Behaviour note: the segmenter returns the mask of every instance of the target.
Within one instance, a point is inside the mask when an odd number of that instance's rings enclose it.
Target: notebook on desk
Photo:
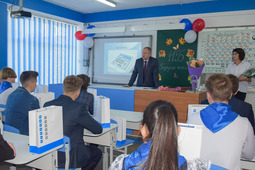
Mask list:
[[[180,155],[184,156],[187,160],[192,160],[196,158],[200,158],[202,141],[202,137],[203,127],[198,125],[187,124],[183,123],[178,123],[178,126],[181,127],[181,131],[178,137],[178,147]]]

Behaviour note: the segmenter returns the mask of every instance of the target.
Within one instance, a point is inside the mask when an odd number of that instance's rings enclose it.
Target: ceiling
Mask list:
[[[197,2],[209,1],[213,1],[211,0],[111,0],[117,4],[117,7],[113,8],[101,3],[96,0],[43,0],[50,3],[70,9],[79,12],[86,14],[87,13],[93,13],[109,11],[121,10],[139,8],[170,5],[179,4],[179,5]]]

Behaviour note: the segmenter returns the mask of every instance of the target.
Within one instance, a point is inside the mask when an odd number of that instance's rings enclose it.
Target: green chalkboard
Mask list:
[[[160,85],[166,86],[170,86],[174,87],[176,86],[187,87],[191,86],[189,81],[188,78],[189,75],[187,67],[187,63],[190,59],[191,57],[196,58],[197,52],[197,39],[194,43],[189,43],[185,42],[184,37],[186,31],[180,30],[159,30],[161,31],[157,31],[157,58],[159,62]]]

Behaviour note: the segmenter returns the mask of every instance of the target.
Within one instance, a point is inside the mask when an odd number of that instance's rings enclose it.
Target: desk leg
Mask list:
[[[112,164],[113,160],[113,146],[111,144],[110,149],[110,164]]]
[[[108,153],[107,148],[108,147],[104,146],[104,150],[103,159],[103,170],[107,170],[108,168]]]
[[[58,163],[57,150],[53,152],[52,155],[52,170],[58,170],[57,166],[58,168]]]
[[[110,147],[110,166],[112,164],[113,160],[113,146],[116,146],[116,134],[114,129],[113,132],[112,130],[110,134],[111,136],[111,143],[109,147]]]

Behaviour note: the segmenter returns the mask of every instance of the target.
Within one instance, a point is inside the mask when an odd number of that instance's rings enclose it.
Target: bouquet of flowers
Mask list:
[[[202,60],[198,59],[196,59],[198,60],[194,59],[189,62],[189,66],[193,68],[200,67],[204,65],[204,62]]]
[[[159,86],[158,89],[160,91],[181,91],[182,90],[181,87],[172,88],[161,86]]]
[[[189,74],[191,79],[192,89],[193,90],[195,91],[197,86],[197,81],[200,77],[202,73],[203,69],[205,65],[203,61],[199,59],[193,59],[189,62],[188,63],[188,68]]]
[[[170,91],[177,92],[182,91],[186,91],[189,89],[186,87],[179,87],[173,88],[161,86],[159,86],[158,89],[158,91]]]
[[[255,68],[252,68],[248,70],[242,75],[248,78],[255,78]]]

